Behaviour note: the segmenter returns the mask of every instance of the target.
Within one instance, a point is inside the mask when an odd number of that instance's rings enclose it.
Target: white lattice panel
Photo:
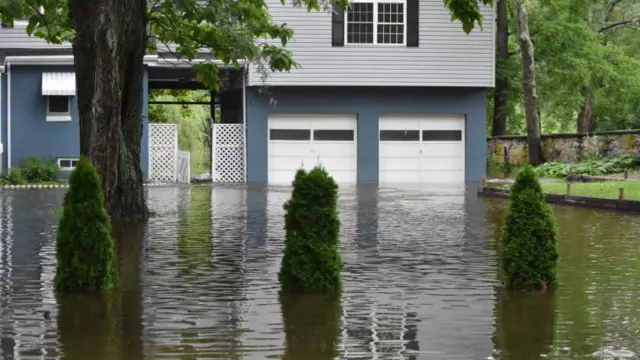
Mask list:
[[[212,144],[213,148],[213,181],[218,182],[244,182],[244,160],[245,138],[245,128],[243,124],[214,124],[213,129],[213,140]]]
[[[149,177],[151,181],[175,182],[177,174],[178,127],[178,124],[149,124]]]

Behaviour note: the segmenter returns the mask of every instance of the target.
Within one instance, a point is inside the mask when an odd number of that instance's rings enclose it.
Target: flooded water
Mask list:
[[[155,213],[147,225],[120,224],[113,230],[117,241],[121,290],[113,296],[56,296],[51,289],[55,268],[55,232],[64,190],[21,190],[0,192],[0,359],[271,359],[276,358],[309,360],[326,359],[594,359],[592,355],[636,356],[640,351],[640,216],[570,207],[555,207],[560,229],[559,289],[551,293],[510,293],[497,289],[496,243],[507,205],[503,199],[477,199],[474,186],[464,189],[377,188],[374,184],[342,189],[340,201],[344,289],[340,298],[317,296],[280,296],[277,278],[283,247],[283,204],[291,194],[288,188],[249,186],[203,186],[149,189],[149,206]]]

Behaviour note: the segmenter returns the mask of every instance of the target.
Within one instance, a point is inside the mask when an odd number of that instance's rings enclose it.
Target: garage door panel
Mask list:
[[[379,176],[379,182],[384,183],[420,183],[420,171],[380,171]]]
[[[285,184],[290,184],[293,180],[297,171],[297,168],[295,171],[289,170],[276,171],[274,170],[269,171],[269,177],[268,181],[272,183]]]
[[[420,168],[420,160],[419,156],[414,158],[381,158],[379,163],[380,171],[414,171]]]
[[[431,115],[426,118],[422,118],[420,121],[420,128],[423,130],[452,130],[450,129],[464,130],[465,126],[465,117],[462,115]]]
[[[273,157],[269,164],[269,169],[277,171],[292,170],[292,169],[296,170],[302,167],[306,169],[311,168],[315,165],[316,161],[314,158],[308,157],[310,158],[296,157],[293,156],[289,157]]]
[[[422,143],[422,156],[431,158],[432,157],[464,157],[464,145],[459,143]]]
[[[350,115],[348,116],[329,116],[317,118],[311,118],[310,127],[314,129],[348,129],[352,130],[357,128],[357,120],[355,116]]]
[[[424,171],[425,170],[433,170],[440,171],[444,170],[457,171],[462,171],[464,168],[464,160],[461,158],[451,158],[441,157],[439,158],[421,158],[420,160],[419,169]]]
[[[392,142],[380,142],[380,146],[379,150],[380,158],[388,158],[411,157],[420,157],[420,143]]]
[[[351,143],[322,143],[314,142],[312,150],[312,154],[316,156],[327,157],[356,157],[356,149],[355,144]]]
[[[301,117],[285,116],[279,116],[274,118],[270,117],[269,120],[269,129],[311,129],[310,121]]]
[[[269,155],[272,157],[297,157],[312,156],[310,147],[309,142],[276,142],[272,141],[270,144],[270,151]]]
[[[356,171],[351,170],[347,171],[331,170],[332,171],[327,170],[327,171],[331,177],[333,177],[334,181],[338,183],[353,183],[357,177]]]
[[[393,115],[385,115],[380,117],[379,126],[379,130],[392,130],[396,129],[403,130],[407,130],[420,129],[421,117],[414,116],[400,115],[395,116]]]
[[[321,165],[328,171],[352,171],[357,165],[357,160],[354,158],[350,160],[346,160],[343,158],[332,158],[322,157],[316,160],[317,165]]]
[[[460,179],[464,179],[464,171],[461,170],[457,171],[421,171],[420,174],[421,182],[426,183],[457,183],[461,182]]]

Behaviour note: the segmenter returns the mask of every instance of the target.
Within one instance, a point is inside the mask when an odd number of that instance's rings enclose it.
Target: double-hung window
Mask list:
[[[334,5],[332,20],[332,29],[331,40],[332,46],[385,45],[415,47],[419,47],[419,24],[420,0],[351,0],[350,6],[346,11],[342,11],[338,6]]]
[[[406,39],[406,0],[354,0],[350,8],[346,13],[345,44],[380,44],[405,45]]]

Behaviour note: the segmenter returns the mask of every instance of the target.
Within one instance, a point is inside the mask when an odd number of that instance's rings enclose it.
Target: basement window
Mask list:
[[[47,96],[47,115],[46,120],[51,122],[72,121],[70,112],[71,106],[71,96]]]
[[[79,159],[75,158],[57,158],[57,163],[60,169],[66,171],[70,171],[74,170],[76,166]]]

